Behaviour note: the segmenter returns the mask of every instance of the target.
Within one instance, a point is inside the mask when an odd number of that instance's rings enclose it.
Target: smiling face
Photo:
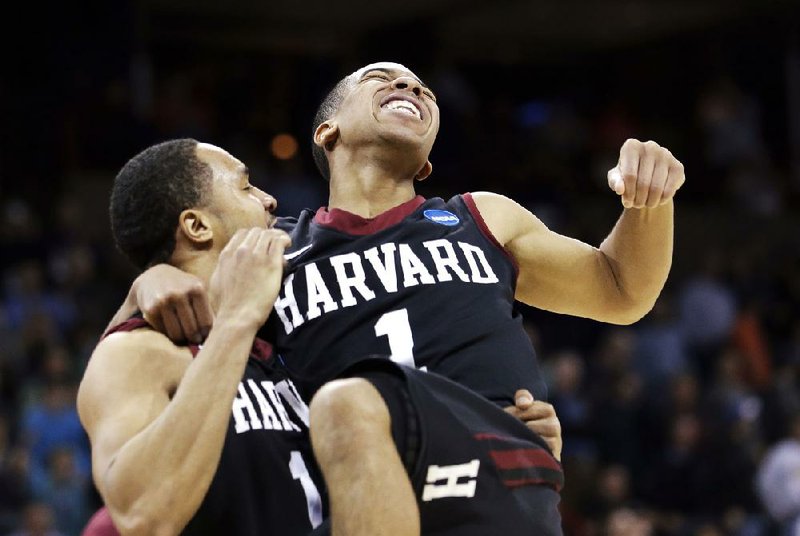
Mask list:
[[[396,63],[381,62],[365,66],[347,77],[343,98],[333,116],[326,122],[337,129],[336,142],[351,147],[382,145],[393,148],[402,147],[404,151],[411,151],[407,156],[415,156],[426,162],[439,128],[439,111],[434,93],[408,68]]]
[[[380,99],[380,108],[388,112],[400,111],[407,117],[413,117],[425,125],[427,118],[433,116],[434,112],[430,110],[429,105],[436,108],[436,98],[432,91],[412,72],[401,64],[383,62],[367,65],[350,75],[351,83],[356,86],[375,82],[389,84],[393,91]],[[438,108],[434,111],[438,113]]]

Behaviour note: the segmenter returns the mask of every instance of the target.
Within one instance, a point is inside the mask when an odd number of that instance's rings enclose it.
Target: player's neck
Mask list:
[[[362,154],[357,157],[353,154],[338,155],[330,161],[331,167],[330,193],[328,207],[344,210],[366,218],[372,218],[415,197],[414,178],[419,169],[413,164],[409,165],[408,161],[414,159],[383,158],[379,155],[366,155]]]
[[[174,254],[170,264],[172,264],[184,272],[191,274],[200,279],[206,289],[210,291],[210,281],[217,264],[219,253],[215,251],[205,250],[207,251],[194,251]],[[210,304],[213,310],[216,310],[216,297],[209,291]]]

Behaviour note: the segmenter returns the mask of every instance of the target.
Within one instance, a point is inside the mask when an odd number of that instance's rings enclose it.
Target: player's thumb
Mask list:
[[[533,395],[526,389],[519,389],[515,394],[515,405],[519,408],[530,406],[533,403],[534,399]]]
[[[618,166],[616,166],[608,171],[607,175],[608,185],[615,193],[619,195],[623,195],[625,191],[625,184],[623,179],[622,174]]]

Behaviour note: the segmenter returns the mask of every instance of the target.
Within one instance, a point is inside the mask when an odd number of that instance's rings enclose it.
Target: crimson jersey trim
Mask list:
[[[128,332],[147,327],[153,329],[148,322],[139,316],[134,316],[107,330],[102,336],[100,340],[102,340],[114,333],[121,332]],[[266,362],[270,360],[273,355],[273,345],[259,338],[256,338],[253,343],[250,356],[256,359]],[[201,348],[194,344],[187,345],[187,347],[195,358]]]
[[[463,193],[462,198],[477,224],[482,233],[507,257],[512,264],[516,273],[517,278],[519,274],[519,266],[515,259],[505,247],[498,241],[489,228],[482,216],[477,206],[471,193]]]
[[[314,217],[314,222],[319,225],[337,230],[351,235],[366,236],[388,228],[399,223],[413,212],[427,200],[422,196],[418,195],[411,200],[390,209],[373,218],[365,218],[347,211],[335,208],[330,210],[326,207],[320,207]]]

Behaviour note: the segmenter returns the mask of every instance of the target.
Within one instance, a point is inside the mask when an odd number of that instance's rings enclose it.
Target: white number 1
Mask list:
[[[413,352],[414,345],[413,336],[408,316],[407,309],[401,309],[383,314],[374,327],[376,336],[387,336],[391,354],[390,358],[395,362],[416,368]],[[425,370],[424,366],[421,370]]]
[[[321,498],[319,492],[309,474],[307,468],[300,452],[298,451],[291,451],[289,466],[293,479],[298,480],[302,486],[306,500],[309,520],[313,528],[318,527],[322,522],[322,511]]]

